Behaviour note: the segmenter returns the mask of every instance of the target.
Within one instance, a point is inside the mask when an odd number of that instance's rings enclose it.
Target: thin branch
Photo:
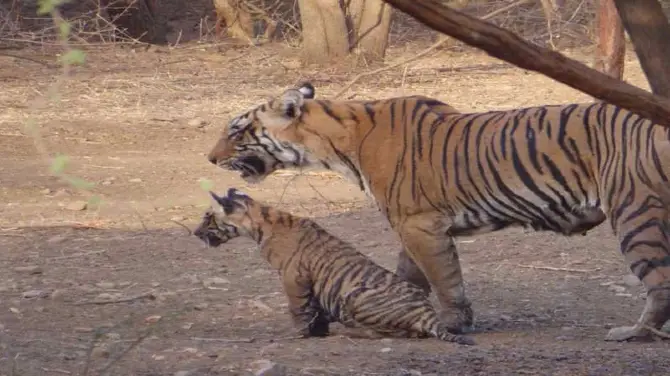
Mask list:
[[[334,98],[337,98],[344,94],[347,90],[363,77],[374,75],[417,60],[425,56],[451,40],[449,39],[442,39],[412,57],[400,60],[395,62],[390,65],[379,68],[371,71],[360,73],[347,83],[339,92],[334,95]],[[514,8],[530,1],[531,0],[520,0],[518,1],[496,10],[482,17],[483,21],[497,16],[499,14]]]

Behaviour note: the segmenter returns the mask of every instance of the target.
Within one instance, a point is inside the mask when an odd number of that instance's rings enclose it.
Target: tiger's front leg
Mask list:
[[[283,278],[283,282],[285,293],[288,299],[288,309],[294,324],[300,336],[305,337],[324,337],[329,335],[329,325],[330,321],[327,314],[323,310],[318,301],[313,295],[311,282],[305,278],[299,276],[297,277],[291,273],[284,273]]]
[[[450,332],[461,333],[473,329],[474,319],[470,301],[466,298],[460,262],[453,239],[446,234],[450,223],[439,213],[426,213],[408,217],[397,227],[407,254],[412,260],[414,265],[418,266],[432,286],[443,310],[442,315],[442,320]]]

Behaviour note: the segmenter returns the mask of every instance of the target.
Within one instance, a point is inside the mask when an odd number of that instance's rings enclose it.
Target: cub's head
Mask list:
[[[213,200],[211,207],[206,211],[200,224],[193,233],[196,236],[211,247],[216,247],[230,240],[239,236],[248,236],[253,238],[257,237],[258,227],[253,219],[255,213],[259,210],[255,201],[245,194],[234,188],[230,188],[225,196],[219,196],[211,191],[209,192]]]
[[[300,168],[310,164],[304,149],[293,144],[281,137],[281,133],[294,124],[300,121],[304,114],[305,101],[313,99],[315,94],[315,88],[308,82],[302,84],[297,88],[287,90],[280,96],[245,113],[234,118],[227,124],[221,137],[208,155],[208,161],[222,168],[239,172],[244,180],[251,183],[259,182],[276,170],[288,168]]]

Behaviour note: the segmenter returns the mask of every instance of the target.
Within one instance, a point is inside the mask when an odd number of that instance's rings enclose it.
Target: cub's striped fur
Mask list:
[[[472,323],[472,311],[465,293],[460,264],[453,237],[493,231],[516,225],[570,235],[585,232],[608,219],[620,242],[620,249],[634,274],[642,280],[648,291],[646,306],[635,327],[613,328],[608,339],[625,339],[649,334],[644,327],[660,328],[670,317],[670,233],[660,187],[667,186],[670,173],[670,131],[624,109],[604,103],[554,105],[479,113],[461,113],[434,99],[418,96],[369,101],[340,101],[314,100],[314,87],[307,83],[232,119],[208,156],[211,162],[223,168],[237,170],[249,181],[259,181],[277,169],[315,167],[336,171],[349,178],[372,197],[400,236],[404,247],[399,255],[398,274],[429,290],[432,285],[446,314],[445,321],[454,331]]]
[[[211,193],[216,203],[207,212],[194,234],[211,246],[217,246],[237,236],[247,236],[259,243],[263,257],[279,272],[289,303],[289,310],[296,326],[304,336],[327,336],[329,323],[337,321],[349,326],[360,326],[378,331],[436,337],[442,340],[462,344],[474,344],[471,338],[450,333],[440,321],[437,314],[422,289],[406,281],[378,265],[345,242],[330,234],[310,219],[295,216],[271,207],[262,205],[232,187],[224,198]]]

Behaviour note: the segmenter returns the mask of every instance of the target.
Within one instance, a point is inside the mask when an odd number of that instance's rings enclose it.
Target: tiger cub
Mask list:
[[[314,336],[321,337],[329,334],[329,322],[340,322],[346,326],[370,329],[381,334],[390,334],[423,337],[435,337],[445,341],[466,345],[475,345],[470,337],[450,333],[440,321],[424,290],[380,266],[345,242],[330,234],[312,220],[295,216],[272,207],[260,204],[238,190],[231,188],[223,198],[210,191],[214,202],[204,215],[202,222],[193,234],[211,247],[216,247],[238,236],[247,236],[258,243],[263,256],[273,268],[279,271],[293,321],[301,336],[305,337]]]

